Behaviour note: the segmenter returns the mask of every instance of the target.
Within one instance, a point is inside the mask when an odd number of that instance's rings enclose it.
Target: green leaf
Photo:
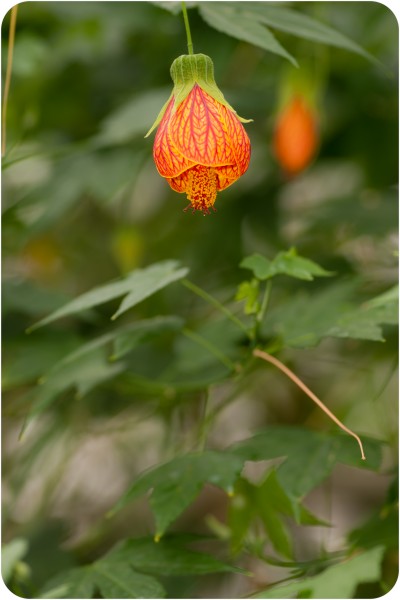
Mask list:
[[[262,335],[267,336],[275,336],[281,339],[283,345],[291,347],[307,347],[315,345],[323,338],[330,337],[361,339],[375,341],[384,341],[382,334],[381,323],[395,324],[398,319],[397,312],[397,302],[390,300],[384,305],[378,306],[367,303],[357,307],[351,299],[355,288],[354,282],[345,282],[330,286],[326,289],[309,295],[302,292],[276,308],[269,311],[262,327]],[[300,313],[302,318],[297,318]]]
[[[182,329],[184,322],[180,317],[174,316],[160,316],[155,318],[140,321],[131,325],[116,333],[114,341],[114,351],[112,356],[112,360],[119,359],[127,354],[140,344],[166,332],[175,332]]]
[[[326,277],[334,274],[327,271],[311,260],[298,256],[295,248],[291,248],[289,251],[278,253],[275,258],[271,261],[259,254],[254,254],[242,260],[240,267],[252,270],[256,278],[260,280],[268,279],[276,275],[281,274],[287,275],[298,279],[310,281],[317,277]]]
[[[121,362],[112,364],[109,360],[109,352],[105,345],[111,341],[113,334],[106,334],[85,344],[66,356],[52,367],[40,380],[40,384],[30,392],[30,407],[23,428],[25,429],[32,419],[48,409],[61,393],[71,388],[75,388],[77,397],[81,398],[99,384],[112,378],[123,372],[126,368],[125,363]]]
[[[62,573],[53,578],[47,583],[39,597],[42,598],[67,598],[76,599],[85,598],[89,599],[93,597],[95,587],[95,583],[90,566],[73,569],[65,573]]]
[[[290,517],[298,520],[300,524],[326,526],[326,522],[319,519],[313,515],[303,506],[294,504],[294,500],[287,495],[277,478],[276,469],[270,471],[263,482],[259,484],[253,484],[243,478],[239,478],[235,485],[234,495],[229,506],[228,521],[231,534],[231,543],[233,552],[240,551],[246,539],[247,533],[251,526],[257,518],[261,520],[267,535],[276,552],[287,558],[293,558],[291,539],[286,527],[284,517]]]
[[[2,577],[5,583],[9,581],[12,575],[15,565],[26,555],[28,548],[28,543],[26,539],[22,538],[15,538],[8,543],[3,545],[1,552],[2,557],[1,564],[1,569]]]
[[[168,0],[152,0],[152,4],[154,4],[174,14],[179,14],[182,9],[182,4],[180,1]],[[198,2],[189,0],[185,2],[187,9],[197,6]]]
[[[69,571],[54,578],[46,585],[40,598],[92,598],[96,589],[100,590],[102,598],[165,598],[165,592],[162,586],[154,577],[136,572],[127,564],[121,564],[108,560],[107,556],[90,565]]]
[[[341,33],[325,24],[313,19],[299,11],[284,7],[271,6],[270,3],[256,2],[247,2],[243,3],[236,3],[233,5],[239,8],[243,15],[282,31],[292,34],[299,37],[341,48],[354,52],[374,62],[379,62],[375,58],[355,42]]]
[[[240,284],[237,292],[235,298],[235,300],[239,301],[244,300],[246,301],[244,310],[245,314],[256,314],[260,309],[260,304],[258,299],[259,295],[259,280],[255,279],[250,280],[252,281],[244,281]]]
[[[297,63],[293,56],[288,53],[275,38],[271,32],[265,27],[253,19],[248,17],[240,11],[236,10],[236,6],[225,6],[225,3],[209,2],[203,2],[199,4],[199,12],[207,24],[216,29],[240,40],[245,41],[288,59],[293,65],[297,66]]]
[[[293,503],[291,511],[300,523],[302,516],[299,501],[314,487],[327,478],[337,461],[373,469],[380,467],[375,458],[369,463],[369,451],[380,461],[380,443],[374,440],[365,440],[366,446],[367,461],[356,460],[355,454],[359,449],[354,441],[353,450],[349,450],[347,437],[340,435],[330,435],[294,427],[274,426],[221,452],[208,451],[180,456],[141,475],[120,499],[110,513],[112,515],[132,501],[153,489],[150,502],[156,520],[156,538],[160,538],[169,526],[197,496],[206,482],[216,485],[230,493],[245,461],[256,461],[282,457],[288,457],[277,470],[277,476],[280,484]]]
[[[93,289],[81,295],[32,326],[28,331],[32,331],[44,325],[52,322],[60,318],[68,316],[107,302],[123,295],[127,295],[125,299],[121,304],[116,314],[112,317],[113,319],[167,285],[172,282],[184,277],[187,273],[189,269],[183,268],[178,269],[178,261],[168,260],[154,264],[144,269],[138,269],[130,273],[124,278]]]
[[[110,599],[121,598],[165,598],[165,592],[160,583],[153,577],[143,574],[135,572],[129,565],[110,562],[104,559],[96,562],[92,567],[92,571],[95,583],[104,598]]]
[[[391,288],[385,292],[372,299],[365,303],[364,307],[368,310],[378,308],[390,308],[390,310],[397,308],[399,300],[399,285],[396,285]],[[398,317],[398,313],[396,316]]]
[[[156,529],[156,538],[161,538],[169,525],[184,511],[200,492],[206,482],[210,483],[225,490],[229,493],[233,490],[233,485],[243,466],[243,461],[239,457],[220,452],[207,451],[202,453],[185,455],[176,458],[141,475],[120,499],[110,514],[113,514],[130,502],[154,488],[149,502],[155,515]]]
[[[132,99],[121,105],[104,120],[100,126],[100,132],[92,139],[92,143],[97,147],[126,143],[138,136],[144,137],[145,133],[151,126],[154,119],[154,115],[158,113],[161,107],[166,101],[171,92],[171,88],[161,88],[138,94],[136,93]]]
[[[371,439],[363,439],[367,460],[363,462],[359,454],[359,448],[354,440],[342,435],[330,435],[297,427],[272,426],[262,432],[229,448],[228,451],[242,457],[245,460],[260,461],[284,456],[288,458],[277,468],[277,478],[284,491],[294,502],[293,508],[296,508],[296,520],[300,521],[300,514],[296,505],[308,492],[329,476],[337,462],[373,469],[379,468],[381,457],[381,443]]]
[[[61,337],[53,332],[46,332],[46,334],[38,337],[38,339],[19,337],[8,342],[7,352],[3,358],[2,381],[3,389],[8,389],[31,382],[36,382],[38,378],[45,371],[51,368],[55,361],[60,360],[78,346],[79,342],[79,338],[74,334],[66,333]]]
[[[2,309],[4,314],[11,312],[19,312],[37,318],[47,312],[55,310],[62,303],[66,302],[68,299],[66,295],[57,291],[38,287],[33,282],[21,280],[4,280],[2,287]]]
[[[384,552],[384,547],[376,547],[371,550],[360,554],[327,568],[323,572],[311,577],[281,585],[271,586],[267,589],[253,596],[255,598],[283,598],[302,597],[326,599],[331,598],[339,598],[343,599],[352,598],[357,586],[361,583],[377,581],[380,577],[381,571],[381,563]]]
[[[165,261],[165,262],[153,265],[146,269],[134,272],[131,278],[131,287],[132,291],[125,297],[117,311],[112,317],[113,320],[143,300],[171,283],[183,278],[187,275],[189,270],[186,268],[177,269],[178,261]]]
[[[178,576],[200,575],[221,572],[242,572],[242,570],[221,561],[208,554],[187,549],[187,535],[176,534],[172,536],[167,536],[156,542],[150,537],[126,540],[108,555],[109,560],[124,561],[128,562],[133,568],[151,575]]]
[[[298,506],[294,506],[293,499],[288,496],[279,481],[277,474],[276,469],[272,469],[268,474],[265,480],[259,485],[260,502],[267,502],[274,511],[298,520],[300,524],[308,525],[329,526],[327,522],[318,518],[302,505]]]

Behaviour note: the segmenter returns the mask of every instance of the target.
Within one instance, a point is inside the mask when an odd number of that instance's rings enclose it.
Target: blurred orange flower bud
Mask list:
[[[175,191],[186,194],[193,212],[199,210],[205,215],[213,209],[217,194],[236,181],[247,170],[250,159],[250,141],[241,123],[249,121],[240,118],[227,102],[215,83],[212,60],[204,54],[178,56],[171,66],[171,75],[175,85],[171,95],[148,134],[158,125],[158,130],[154,141],[153,154],[158,171]]]
[[[275,129],[273,142],[274,152],[278,161],[282,167],[288,174],[293,175],[298,173],[308,166],[315,154],[318,145],[319,139],[316,117],[315,113],[302,95],[297,94],[292,97],[280,114],[277,120]]]

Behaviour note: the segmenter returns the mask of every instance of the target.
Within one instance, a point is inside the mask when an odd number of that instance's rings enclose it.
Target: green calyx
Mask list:
[[[225,99],[223,94],[219,89],[214,78],[214,66],[210,57],[203,54],[192,54],[190,55],[182,55],[175,59],[172,64],[170,70],[172,79],[174,83],[174,87],[171,95],[161,110],[155,122],[145,137],[147,137],[159,124],[172,97],[174,98],[174,104],[173,111],[182,103],[191,91],[196,83],[210,96],[236,114],[236,112]],[[241,118],[237,115],[239,120],[246,123],[252,121]]]

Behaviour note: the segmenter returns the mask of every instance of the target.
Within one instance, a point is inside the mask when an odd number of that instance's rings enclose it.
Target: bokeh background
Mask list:
[[[102,518],[136,474],[165,458],[176,447],[190,448],[192,430],[199,416],[199,389],[163,395],[135,381],[136,369],[150,380],[165,368],[165,356],[173,342],[180,371],[191,373],[198,356],[181,341],[166,337],[144,347],[124,372],[93,356],[61,384],[50,407],[29,425],[19,441],[19,433],[32,403],[41,395],[38,381],[60,358],[109,329],[113,302],[79,317],[63,320],[26,335],[27,327],[81,292],[162,259],[175,259],[190,268],[190,279],[224,302],[232,303],[238,284],[248,275],[238,266],[243,257],[256,251],[270,258],[291,246],[336,274],[336,281],[304,283],[282,278],[275,284],[271,300],[271,318],[300,293],[307,299],[325,298],[294,318],[312,324],[329,306],[355,296],[360,303],[392,287],[397,279],[398,80],[398,23],[388,8],[376,2],[296,2],[296,9],[341,31],[377,58],[381,65],[341,48],[333,48],[284,33],[276,34],[314,88],[314,110],[319,133],[318,150],[312,163],[295,177],[286,175],[273,153],[274,128],[285,86],[296,68],[283,58],[211,28],[188,2],[194,49],[212,56],[218,85],[241,116],[255,120],[246,126],[252,145],[252,159],[247,174],[218,197],[215,215],[183,213],[187,198],[173,192],[156,171],[152,158],[152,138],[143,138],[171,91],[169,64],[187,49],[182,17],[151,2],[30,2],[19,5],[7,123],[7,152],[3,158],[2,193],[3,217],[3,543],[19,538],[25,540],[23,588],[32,598],[51,575],[99,556],[122,536],[152,533],[153,521],[145,499],[106,525]],[[298,556],[306,558],[342,547],[346,534],[383,507],[392,476],[397,446],[396,329],[384,327],[386,343],[327,338],[316,347],[286,350],[285,360],[351,428],[387,442],[384,466],[380,474],[338,466],[329,482],[311,493],[308,504],[320,517],[334,522],[334,527],[294,531]],[[323,429],[329,427],[324,416],[278,372],[262,367],[236,402],[223,411],[209,436],[209,447],[221,448],[268,423],[301,424]],[[177,283],[149,299],[128,314],[125,321],[174,313],[195,323],[213,310]],[[209,487],[176,524],[181,530],[206,531],[227,512],[225,495]],[[205,579],[193,597],[238,597],[255,589],[242,575]],[[275,568],[250,559],[248,565],[264,585],[279,578]],[[4,82],[10,14],[2,24]],[[229,328],[214,327],[213,337],[223,337],[228,347],[235,335]],[[395,554],[390,555],[386,567],[389,582],[395,578]],[[198,371],[207,381],[208,363],[199,357]],[[222,384],[214,390],[216,400],[227,391]]]

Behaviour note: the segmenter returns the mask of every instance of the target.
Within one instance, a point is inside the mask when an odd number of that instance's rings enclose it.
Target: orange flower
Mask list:
[[[311,161],[316,151],[318,143],[318,133],[315,115],[304,98],[300,95],[296,95],[290,102],[282,112],[279,117],[276,125],[274,137],[274,152],[280,164],[289,174],[293,175],[304,169]]]
[[[213,63],[208,56],[201,54],[180,56],[171,65],[171,75],[175,85],[171,95],[148,134],[158,125],[157,133],[154,141],[153,154],[156,166],[161,176],[166,178],[171,188],[180,193],[186,193],[193,211],[198,210],[208,215],[211,207],[215,212],[214,204],[218,192],[223,190],[236,181],[247,170],[250,159],[250,141],[241,123],[249,121],[240,118],[227,102],[215,83],[213,72]]]

